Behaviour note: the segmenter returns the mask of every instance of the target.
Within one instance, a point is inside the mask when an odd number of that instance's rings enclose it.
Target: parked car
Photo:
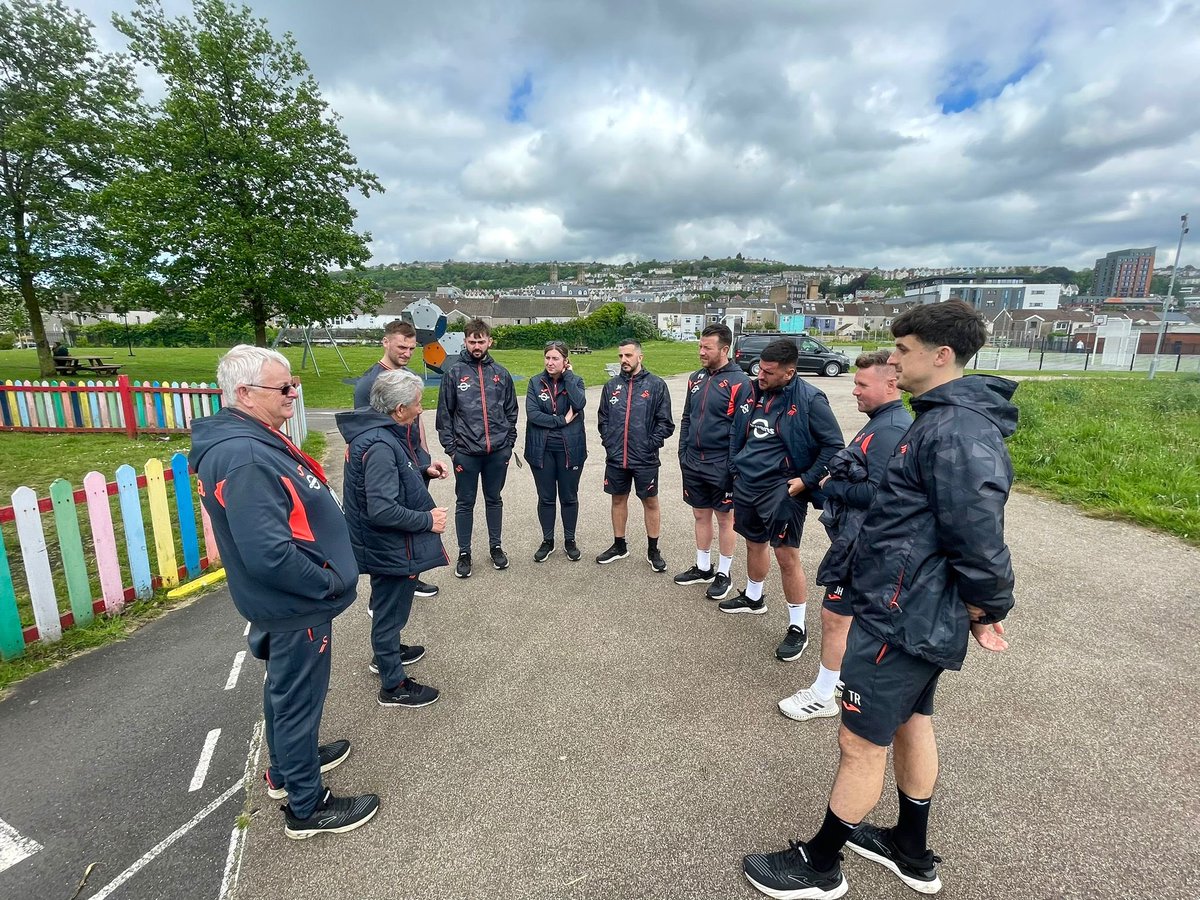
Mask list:
[[[798,371],[818,373],[830,377],[837,376],[848,371],[851,362],[845,354],[831,350],[813,337],[803,334],[789,334],[777,332],[755,332],[741,334],[734,342],[734,359],[742,369],[752,376],[758,376],[761,351],[769,344],[782,338],[793,341],[796,345],[799,355],[797,366]]]

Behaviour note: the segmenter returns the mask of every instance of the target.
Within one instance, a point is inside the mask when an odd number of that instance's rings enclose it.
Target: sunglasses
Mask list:
[[[279,386],[273,386],[251,383],[247,383],[243,386],[257,388],[276,392],[285,397],[289,395],[290,391],[299,389],[302,380],[297,376],[293,376],[289,383]]]

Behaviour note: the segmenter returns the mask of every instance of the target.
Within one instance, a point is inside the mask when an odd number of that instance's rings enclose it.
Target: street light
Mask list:
[[[1158,357],[1165,334],[1167,325],[1167,314],[1172,298],[1175,281],[1178,270],[1183,238],[1188,232],[1188,214],[1183,214],[1181,218],[1180,233],[1174,264],[1167,294],[1164,300],[1159,332],[1156,340],[1155,347],[1148,373],[1148,379],[1154,379],[1157,369]]]

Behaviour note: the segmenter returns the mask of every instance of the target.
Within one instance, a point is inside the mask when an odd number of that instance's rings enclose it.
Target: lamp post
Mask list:
[[[1167,325],[1167,314],[1173,295],[1173,290],[1178,269],[1183,238],[1188,232],[1188,214],[1183,214],[1181,218],[1180,233],[1173,269],[1166,298],[1164,299],[1159,332],[1155,343],[1155,347],[1148,373],[1148,380],[1154,379],[1157,369],[1158,357],[1165,334]]]

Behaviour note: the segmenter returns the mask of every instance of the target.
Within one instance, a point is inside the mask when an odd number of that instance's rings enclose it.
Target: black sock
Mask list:
[[[931,799],[916,799],[909,797],[898,789],[899,805],[899,815],[897,824],[892,833],[893,841],[899,851],[909,857],[920,858],[925,854],[927,847],[927,838],[928,822]]]
[[[627,550],[626,541],[624,537],[614,537],[614,545],[620,552],[624,552]]]
[[[837,817],[828,806],[825,818],[820,829],[814,837],[805,843],[811,864],[816,871],[829,871],[837,861],[837,855],[858,823],[847,823]]]
[[[648,552],[655,552],[658,548],[658,544],[659,538],[655,537],[648,537]]]

